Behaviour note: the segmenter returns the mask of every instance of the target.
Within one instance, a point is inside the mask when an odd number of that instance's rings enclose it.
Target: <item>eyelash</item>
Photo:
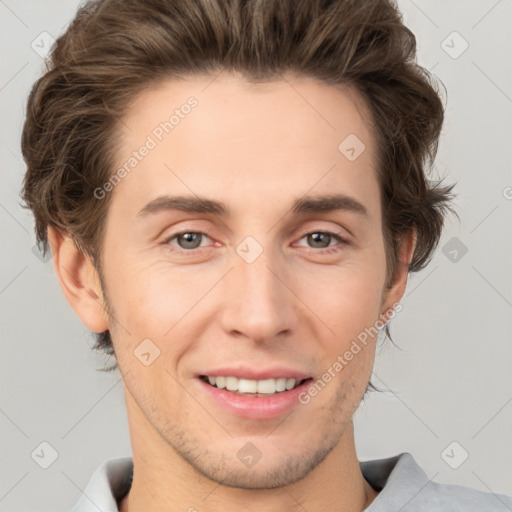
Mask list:
[[[331,254],[340,251],[342,248],[337,245],[341,244],[341,246],[350,245],[349,241],[330,231],[310,231],[301,236],[299,240],[303,239],[310,235],[317,234],[323,234],[335,239],[336,243],[335,245],[331,245],[324,248],[319,249],[311,247],[305,247],[305,249],[309,249],[308,253],[321,254]],[[172,246],[171,241],[177,238],[178,236],[186,234],[194,234],[201,235],[204,237],[210,238],[206,233],[193,231],[182,231],[172,235],[164,240],[163,243],[166,247]],[[176,252],[183,255],[196,255],[201,249],[205,249],[208,247],[200,247],[192,249],[185,249],[175,246],[173,246],[172,252]]]

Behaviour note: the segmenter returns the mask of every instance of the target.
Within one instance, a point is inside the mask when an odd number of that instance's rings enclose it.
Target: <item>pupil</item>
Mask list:
[[[185,233],[178,236],[179,243],[182,248],[193,249],[199,247],[201,240],[199,233]]]
[[[329,246],[330,239],[330,235],[323,233],[314,233],[309,235],[308,236],[308,243],[310,243],[313,247],[320,248],[324,248]]]

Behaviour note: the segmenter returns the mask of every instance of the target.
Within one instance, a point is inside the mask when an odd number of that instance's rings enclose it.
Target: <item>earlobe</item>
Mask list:
[[[53,257],[54,268],[62,290],[68,302],[89,330],[95,332],[103,332],[109,329],[108,319],[98,273],[91,261],[90,257],[81,252],[70,237],[53,226],[48,226],[48,240],[50,244]]]

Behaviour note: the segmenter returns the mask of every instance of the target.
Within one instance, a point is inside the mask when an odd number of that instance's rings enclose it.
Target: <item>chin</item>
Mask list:
[[[251,443],[247,443],[242,449],[236,452],[234,457],[228,457],[225,453],[216,455],[210,452],[198,457],[190,457],[190,454],[180,454],[197,472],[217,484],[234,488],[260,490],[277,488],[289,485],[299,481],[304,478],[320,464],[337,444],[336,440],[329,444],[324,443],[315,450],[289,455],[280,455],[272,454],[273,461],[260,452],[258,460],[254,459],[243,463],[244,456],[256,448],[250,448]],[[249,447],[244,451],[245,446]]]

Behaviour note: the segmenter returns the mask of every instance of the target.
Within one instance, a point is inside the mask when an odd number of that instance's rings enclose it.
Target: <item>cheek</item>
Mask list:
[[[381,305],[381,295],[385,277],[385,264],[382,260],[384,255],[376,248],[372,255],[363,255],[345,266],[330,269],[326,275],[325,268],[314,273],[302,273],[296,282],[301,284],[300,293],[304,301],[312,310],[318,326],[317,335],[319,354],[323,353],[322,366],[326,371],[330,368],[336,375],[344,378],[335,379],[339,386],[344,382],[357,383],[357,390],[368,380],[373,365],[378,323]],[[337,368],[332,368],[336,362]]]
[[[383,248],[376,247],[374,251],[368,251],[353,258],[341,265],[327,268],[318,267],[304,271],[297,269],[295,281],[299,296],[303,297],[305,302],[319,318],[325,321],[337,334],[348,332],[354,335],[354,330],[361,329],[376,321],[380,313],[386,268]]]
[[[310,296],[308,302],[315,304],[314,312],[330,329],[333,341],[337,346],[346,344],[357,337],[361,332],[375,323],[380,313],[380,283],[370,280],[366,281],[350,279],[341,279],[331,282],[328,287],[323,288],[322,293],[316,292],[314,296]]]
[[[117,319],[126,326],[127,330],[135,335],[130,337],[130,342],[136,344],[141,337],[153,338],[157,341],[172,338],[174,329],[180,329],[202,312],[201,301],[220,278],[215,270],[205,268],[204,272],[187,267],[172,267],[166,262],[149,263],[124,261],[118,258],[116,267],[109,282],[111,289],[109,294]]]

